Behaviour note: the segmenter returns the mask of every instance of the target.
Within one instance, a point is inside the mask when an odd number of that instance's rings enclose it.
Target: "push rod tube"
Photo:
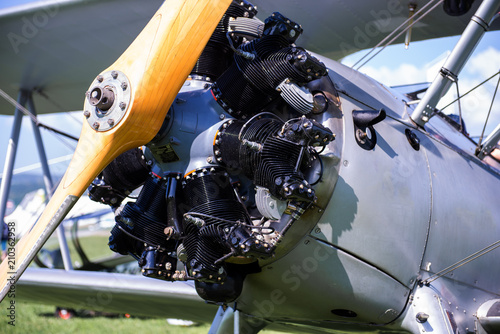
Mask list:
[[[432,115],[438,102],[448,89],[453,81],[456,81],[458,75],[479,42],[483,35],[489,28],[489,24],[496,13],[500,5],[500,0],[484,0],[464,31],[457,44],[447,59],[445,63],[411,116],[412,120],[423,128]]]

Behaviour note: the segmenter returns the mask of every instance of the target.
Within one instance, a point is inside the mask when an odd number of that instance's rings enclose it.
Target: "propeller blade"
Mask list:
[[[80,138],[72,160],[61,182],[40,218],[28,234],[23,237],[15,247],[15,258],[8,257],[0,264],[0,300],[2,300],[58,225],[101,170],[120,154],[130,149],[148,143],[159,130],[171,104],[194,65],[215,28],[232,0],[167,0],[161,7],[135,40],[116,62],[100,74],[92,84],[86,97],[84,114],[87,119],[84,122]]]

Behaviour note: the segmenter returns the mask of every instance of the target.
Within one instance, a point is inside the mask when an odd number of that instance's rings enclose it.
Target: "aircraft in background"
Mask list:
[[[111,232],[110,249],[136,258],[145,277],[69,270],[27,269],[17,285],[28,299],[61,306],[214,321],[211,331],[218,334],[237,330],[256,334],[262,328],[304,332],[374,332],[496,333],[500,329],[499,245],[500,246],[499,207],[500,163],[489,155],[500,136],[499,126],[480,144],[467,136],[461,119],[454,119],[434,108],[441,97],[455,80],[469,54],[487,28],[498,29],[498,21],[489,26],[498,12],[500,1],[320,2],[312,4],[256,1],[260,19],[256,17],[256,7],[244,1],[233,1],[195,65],[186,69],[191,73],[173,102],[155,108],[163,111],[163,124],[146,145],[117,155],[95,180],[92,176],[89,194],[96,200],[115,208],[116,223]],[[82,93],[92,83],[85,98],[83,144],[90,153],[98,145],[85,139],[120,130],[134,112],[127,109],[137,91],[159,99],[169,92],[163,82],[181,80],[173,75],[155,79],[168,70],[148,70],[168,57],[168,53],[132,53],[140,61],[148,59],[140,77],[152,78],[153,86],[141,86],[120,70],[109,70],[94,78],[104,65],[117,58],[135,35],[123,23],[136,18],[137,33],[159,4],[130,2],[42,2],[0,13],[1,30],[14,33],[7,35],[10,45],[2,42],[2,63],[12,64],[0,81],[1,88],[11,96],[19,92],[19,104],[27,102],[32,113],[51,112],[57,104],[63,111],[80,108]],[[404,95],[326,57],[337,59],[357,50],[376,46],[385,29],[409,28],[394,41],[420,40],[458,34],[467,26],[459,43],[426,92],[408,92]],[[52,231],[78,196],[68,193],[67,201],[49,206],[54,214],[41,218],[25,239],[30,251],[22,254],[21,266],[43,242],[37,235],[37,225],[47,224]],[[193,13],[179,10],[181,22],[208,14],[192,3]],[[175,48],[177,53],[199,45],[187,42],[200,36],[180,33],[184,48]],[[121,205],[128,192],[144,185],[136,201]],[[9,162],[15,157],[16,128],[4,175],[9,176]],[[139,37],[139,43],[150,37],[155,18]],[[74,154],[82,164],[92,164],[93,155]],[[186,68],[182,61],[161,63]],[[126,50],[127,67],[135,63]],[[1,194],[4,199],[8,181],[3,181]],[[214,12],[220,9],[217,1],[212,2]],[[15,285],[8,285],[3,289],[4,295]],[[59,53],[58,45],[66,46],[64,53]],[[195,20],[200,26],[209,19]],[[165,5],[159,10],[167,18]],[[61,190],[70,185],[65,178]]]

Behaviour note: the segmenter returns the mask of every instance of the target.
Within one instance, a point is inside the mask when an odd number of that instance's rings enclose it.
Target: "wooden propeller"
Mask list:
[[[100,74],[96,82],[103,82],[103,76],[111,76],[108,91],[121,94],[120,89],[129,91],[125,104],[116,100],[110,102],[115,109],[122,112],[119,118],[111,118],[103,113],[94,116],[86,110],[86,117],[105,121],[105,127],[99,127],[99,122],[84,121],[79,141],[72,160],[60,184],[40,218],[28,234],[23,237],[15,247],[15,260],[9,257],[0,264],[0,301],[4,298],[12,285],[16,282],[34,257],[77,200],[103,168],[119,155],[129,149],[143,145],[149,142],[159,130],[171,104],[194,65],[215,28],[232,0],[167,0],[161,7],[136,39],[114,64]],[[126,78],[126,83],[121,87],[112,86],[117,74]],[[91,86],[90,90],[94,97],[103,91],[94,92],[95,87]],[[86,97],[90,101],[90,93]]]

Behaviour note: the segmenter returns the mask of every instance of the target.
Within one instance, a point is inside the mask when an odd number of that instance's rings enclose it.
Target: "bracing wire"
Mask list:
[[[494,74],[487,79],[477,85],[465,93],[461,96],[458,96],[457,99],[454,100],[439,110],[441,110],[442,111],[459,100],[460,99],[464,97],[487,82],[496,76],[500,74],[500,71],[498,71],[498,72]]]
[[[423,283],[427,285],[439,278],[454,270],[459,268],[464,265],[490,252],[499,247],[500,247],[500,239],[490,245],[470,255],[450,266],[438,272],[426,279]]]
[[[7,94],[6,92],[1,89],[0,90],[0,96],[2,96],[5,100],[11,104],[17,109],[30,118],[36,125],[37,126],[48,130],[68,138],[78,141],[78,138],[75,137],[62,131],[49,126],[43,123],[39,122],[38,118],[26,108],[19,103],[14,99]]]
[[[482,140],[483,139],[486,128],[491,112],[496,96],[497,91],[500,84],[500,77],[499,77],[492,99],[490,106],[483,128],[481,135],[478,142],[478,148],[482,147],[481,146]]]
[[[375,46],[364,56],[353,65],[350,67],[353,68],[371,54],[375,50],[381,46],[384,45],[384,46],[368,59],[355,69],[358,70],[372,59],[404,33],[407,31],[431,12],[439,5],[445,0],[439,0],[437,3],[415,20],[415,16],[416,17],[434,2],[433,0],[429,2],[419,10],[411,17],[405,21]],[[385,44],[384,43],[393,35],[400,29],[407,24],[406,29],[404,29],[391,39]],[[411,20],[414,20],[414,21],[410,23]]]

